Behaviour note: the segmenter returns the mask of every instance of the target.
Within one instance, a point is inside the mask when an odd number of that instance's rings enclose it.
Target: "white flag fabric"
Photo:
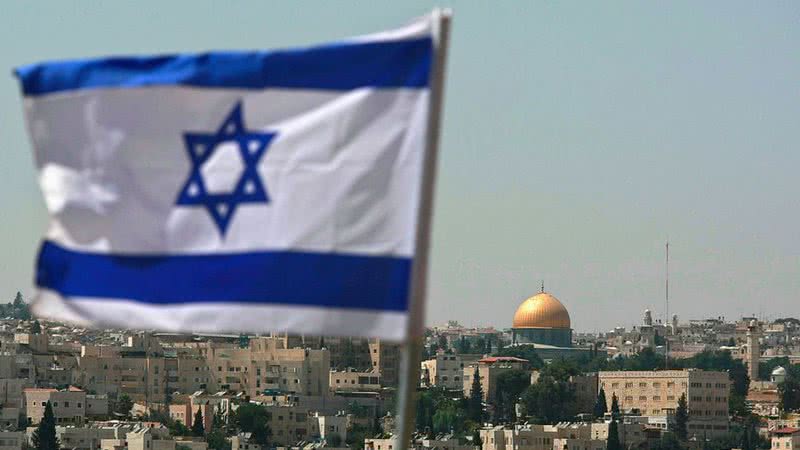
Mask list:
[[[39,316],[81,324],[183,332],[286,332],[334,335],[358,335],[400,340],[406,336],[430,92],[429,81],[434,55],[431,17],[426,17],[401,29],[309,48],[272,51],[222,52],[146,57],[120,57],[41,63],[17,69],[41,187],[51,219],[37,262],[34,312]]]

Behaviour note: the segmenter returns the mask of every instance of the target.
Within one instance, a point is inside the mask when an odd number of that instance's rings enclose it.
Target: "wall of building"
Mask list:
[[[728,400],[731,380],[726,372],[691,370],[645,371],[625,371],[599,372],[600,388],[604,389],[609,410],[611,406],[613,393],[617,396],[620,407],[624,410],[637,409],[643,416],[662,416],[674,414],[679,398],[685,394],[690,415],[689,434],[714,436],[727,433],[728,427]]]

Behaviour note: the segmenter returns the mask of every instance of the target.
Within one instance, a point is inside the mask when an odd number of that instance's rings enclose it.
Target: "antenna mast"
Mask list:
[[[667,239],[665,249],[666,249],[665,260],[665,330],[665,370],[668,370],[669,356],[669,335],[668,330],[670,325],[669,308],[669,243]]]

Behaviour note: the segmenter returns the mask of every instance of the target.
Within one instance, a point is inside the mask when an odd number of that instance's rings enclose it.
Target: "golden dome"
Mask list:
[[[513,319],[513,328],[554,328],[567,329],[571,328],[570,318],[567,310],[560,301],[545,291],[538,294],[525,300],[518,308]]]

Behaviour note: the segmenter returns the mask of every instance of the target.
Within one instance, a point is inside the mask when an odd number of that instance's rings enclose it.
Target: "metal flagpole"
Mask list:
[[[434,29],[433,31],[434,59],[430,77],[431,87],[422,178],[412,279],[412,286],[407,327],[407,338],[402,356],[398,394],[398,410],[400,417],[397,432],[400,449],[408,448],[415,425],[415,412],[416,390],[419,382],[420,356],[423,343],[424,319],[428,261],[438,149],[443,98],[444,76],[452,11],[437,9],[432,12]]]

